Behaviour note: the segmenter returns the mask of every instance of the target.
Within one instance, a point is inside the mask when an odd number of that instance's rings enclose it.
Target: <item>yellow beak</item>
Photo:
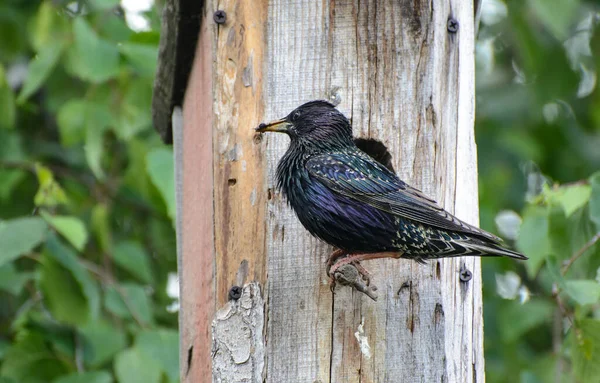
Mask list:
[[[255,130],[260,133],[267,132],[273,132],[288,133],[289,129],[291,125],[289,122],[284,119],[280,119],[267,123],[261,123]]]

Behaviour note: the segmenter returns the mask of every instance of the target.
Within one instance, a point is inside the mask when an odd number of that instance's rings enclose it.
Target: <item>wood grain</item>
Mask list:
[[[265,232],[266,191],[264,182],[265,158],[261,146],[254,141],[254,129],[263,116],[262,64],[264,53],[264,25],[266,17],[266,6],[260,2],[218,1],[218,7],[227,13],[227,22],[216,27],[216,48],[214,66],[215,85],[214,90],[214,110],[215,116],[213,149],[214,179],[216,267],[216,284],[217,302],[221,305],[225,303],[230,286],[244,283],[244,278],[239,272],[242,268],[249,279],[264,283],[266,275]]]
[[[339,109],[352,119],[355,135],[377,138],[387,144],[400,177],[439,201],[443,206],[471,224],[477,221],[476,151],[473,134],[474,110],[474,4],[457,0],[430,1],[388,0],[299,1],[281,0],[246,2],[225,0],[207,2],[194,67],[186,96],[181,144],[183,166],[181,204],[182,347],[182,375],[184,382],[207,382],[210,376],[210,319],[226,303],[229,287],[255,279],[265,287],[265,382],[483,382],[484,378],[480,267],[477,259],[439,260],[423,266],[407,260],[377,260],[363,264],[375,275],[373,281],[379,288],[378,303],[345,287],[332,295],[325,272],[325,259],[333,249],[308,235],[275,187],[275,166],[289,145],[287,136],[269,135],[261,141],[254,136],[253,129],[260,121],[282,117],[304,101],[326,98],[339,103]],[[219,26],[210,20],[215,9],[227,12],[227,22]],[[467,284],[459,281],[460,267],[471,269],[474,277]],[[459,21],[458,33],[448,33],[447,22],[450,17]],[[261,382],[257,374],[252,373],[252,382]],[[192,345],[191,366],[186,362]]]
[[[183,109],[183,122],[174,125],[173,133],[175,146],[177,198],[178,206],[178,269],[180,285],[180,373],[182,381],[198,383],[210,382],[211,360],[211,344],[210,325],[215,309],[214,269],[215,259],[213,194],[214,186],[212,164],[213,159],[212,128],[214,119],[213,114],[211,90],[213,85],[212,64],[211,56],[205,53],[212,51],[213,43],[212,31],[207,25],[206,13],[198,42],[196,57],[190,78],[191,86],[186,93]]]
[[[265,79],[266,117],[282,117],[302,102],[324,97],[340,102],[339,108],[352,119],[355,134],[381,139],[394,155],[394,164],[401,178],[435,198],[445,207],[467,221],[477,223],[476,157],[473,137],[474,95],[473,60],[474,38],[473,5],[467,2],[451,1],[362,1],[311,2],[272,1],[269,5]],[[268,380],[272,381],[325,382],[462,382],[483,381],[483,366],[481,320],[481,284],[478,259],[441,260],[424,266],[405,260],[387,260],[364,263],[375,275],[374,282],[380,289],[378,303],[347,289],[338,291],[332,303],[327,297],[323,263],[330,249],[319,244],[302,229],[293,215],[276,194],[269,202],[268,231],[268,317],[273,319],[267,329]],[[274,189],[274,168],[287,146],[287,137],[268,137],[268,187]],[[361,351],[354,335],[363,320],[365,336],[372,350],[369,359]],[[458,274],[462,263],[477,275],[469,284],[459,283]],[[452,34],[447,31],[447,21],[451,16],[459,21],[459,33]]]

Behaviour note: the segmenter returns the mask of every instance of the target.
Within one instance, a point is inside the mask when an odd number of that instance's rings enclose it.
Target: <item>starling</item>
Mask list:
[[[460,220],[440,207],[436,202],[398,178],[391,167],[391,158],[384,145],[376,141],[353,138],[350,121],[329,102],[317,100],[301,105],[284,118],[266,124],[262,122],[255,131],[286,133],[291,139],[288,150],[279,162],[276,173],[278,186],[304,227],[313,235],[337,248],[328,261],[328,274],[336,280],[336,271],[346,269],[353,264],[368,281],[368,273],[357,263],[362,260],[388,257],[412,259],[421,263],[429,259],[463,256],[505,256],[518,259],[527,259],[523,254],[502,247],[500,238]]]

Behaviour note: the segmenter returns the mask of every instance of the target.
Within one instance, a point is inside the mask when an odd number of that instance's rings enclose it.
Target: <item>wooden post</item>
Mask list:
[[[436,199],[444,207],[469,223],[478,223],[476,153],[474,138],[474,2],[456,0],[428,1],[387,0],[321,1],[264,0],[250,1],[222,0],[205,2],[199,40],[183,108],[183,124],[174,115],[173,132],[178,161],[179,231],[181,295],[181,375],[184,382],[285,382],[484,382],[484,374],[480,262],[473,258],[446,259],[422,265],[406,260],[380,260],[363,263],[374,275],[373,283],[379,287],[377,303],[349,288],[338,288],[335,295],[330,292],[324,263],[331,248],[308,235],[275,188],[274,171],[289,142],[286,136],[255,137],[253,129],[261,121],[282,117],[302,102],[325,98],[339,103],[339,109],[352,119],[355,135],[380,139],[393,154],[393,163],[401,178]],[[227,302],[230,287],[246,284],[240,300]],[[215,24],[212,13],[220,8],[227,14],[225,24]],[[467,268],[474,277],[461,283],[460,270]]]

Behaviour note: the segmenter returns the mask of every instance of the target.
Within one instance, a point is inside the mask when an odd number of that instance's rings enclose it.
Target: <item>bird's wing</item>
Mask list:
[[[442,229],[450,230],[473,234],[497,243],[501,242],[500,238],[464,222],[455,217],[443,209],[433,200],[427,197],[420,191],[406,184],[386,168],[361,152],[353,153],[337,153],[315,156],[307,161],[306,167],[310,175],[321,181],[325,186],[338,193],[370,205],[383,211]]]

